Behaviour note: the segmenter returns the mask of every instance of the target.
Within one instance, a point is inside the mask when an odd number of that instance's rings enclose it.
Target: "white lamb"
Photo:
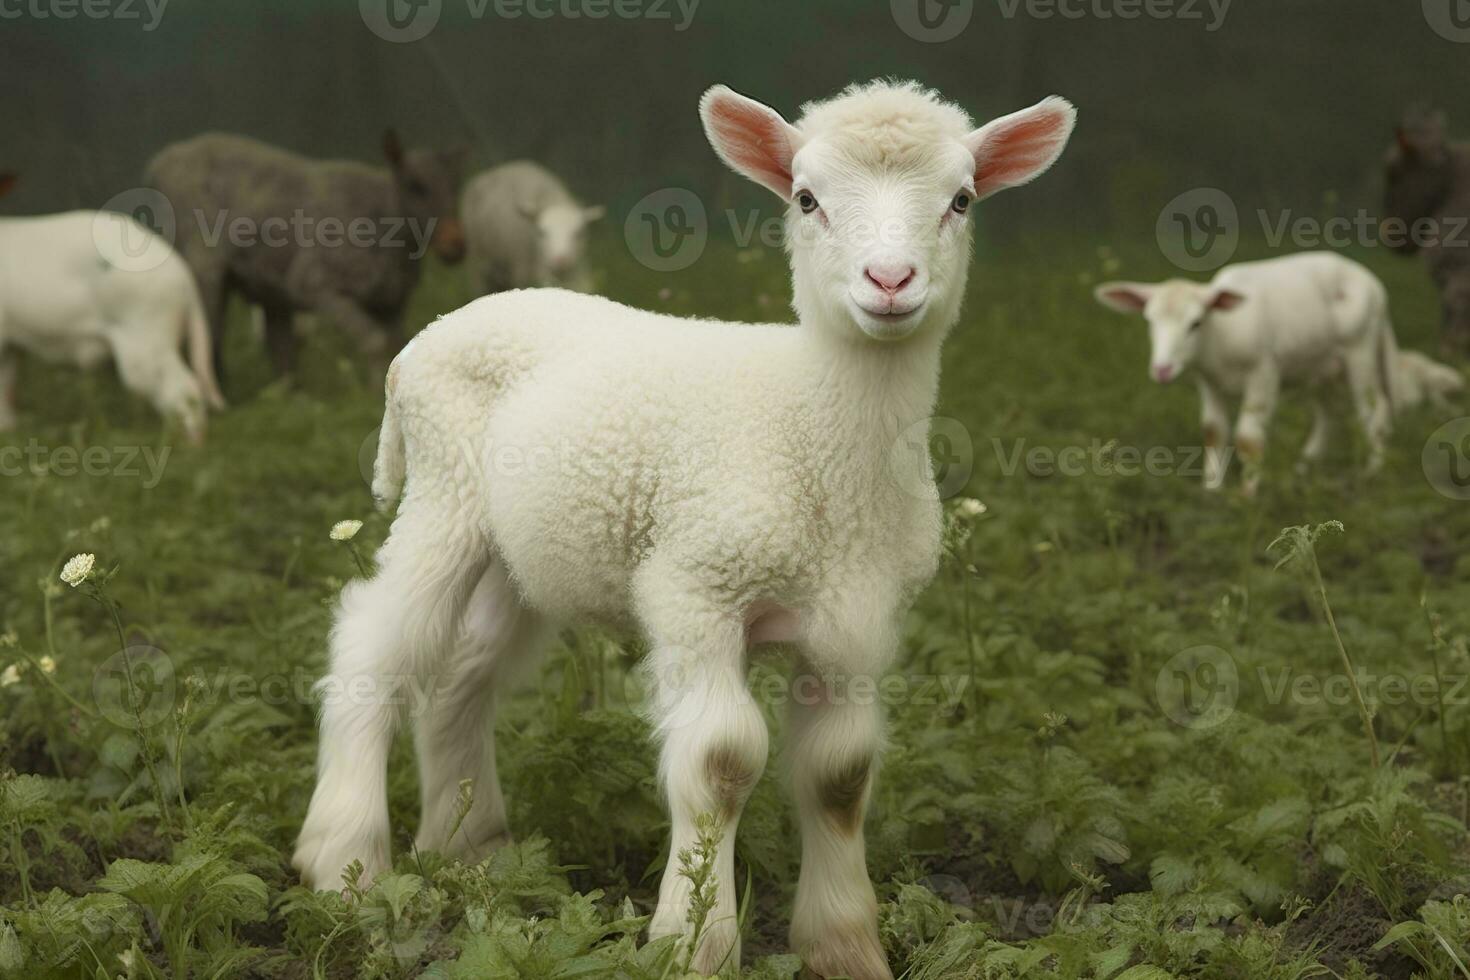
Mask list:
[[[1194,365],[1202,406],[1206,489],[1222,488],[1229,462],[1230,421],[1221,392],[1242,396],[1234,444],[1246,465],[1245,492],[1255,492],[1269,424],[1283,383],[1319,384],[1345,372],[1369,447],[1369,471],[1381,466],[1384,442],[1391,429],[1395,362],[1398,356],[1384,285],[1365,267],[1331,252],[1313,252],[1225,267],[1209,284],[1176,279],[1161,283],[1112,282],[1096,287],[1096,299],[1117,311],[1143,314],[1149,325],[1152,349],[1150,372],[1155,381],[1168,384]],[[1315,423],[1301,455],[1304,464],[1320,459],[1326,448],[1331,418],[1320,402],[1314,400]]]
[[[44,359],[89,368],[111,357],[125,387],[149,400],[162,415],[179,423],[193,443],[202,442],[206,428],[206,407],[223,408],[224,402],[213,375],[210,338],[201,303],[190,269],[165,240],[126,216],[109,212],[80,211],[44,216],[0,219],[0,430],[15,425],[13,393],[16,368],[13,347]],[[180,342],[187,342],[191,370],[179,355]]]
[[[558,286],[588,291],[591,281],[584,260],[587,225],[605,215],[603,206],[583,206],[556,175],[535,162],[512,161],[486,171],[467,182],[462,195],[460,212],[466,238],[466,270],[475,295],[534,286]]]
[[[317,784],[293,859],[307,884],[328,889],[355,858],[373,875],[390,861],[385,766],[404,677],[431,678],[435,694],[416,716],[423,807],[416,843],[476,860],[507,837],[491,737],[491,690],[557,621],[599,620],[636,626],[645,634],[661,775],[673,821],[670,854],[650,935],[684,934],[689,895],[676,855],[695,842],[697,816],[713,814],[724,836],[717,856],[718,904],[694,961],[704,973],[739,957],[732,851],[741,806],[766,765],[768,733],[745,681],[747,648],[772,640],[797,645],[803,670],[831,684],[880,674],[895,656],[906,609],[937,568],[941,517],[928,462],[909,451],[900,436],[926,426],[936,401],[942,340],[958,318],[971,249],[970,204],[1043,173],[1061,153],[1075,122],[1073,106],[1055,97],[976,129],[963,111],[916,85],[875,82],[808,106],[798,124],[720,85],[700,102],[706,134],[721,158],[785,201],[798,325],[732,323],[670,318],[564,290],[526,290],[485,297],[438,321],[401,352],[391,369],[374,488],[383,502],[404,494],[374,577],[343,589],[324,691],[374,690],[378,697],[325,697]],[[791,706],[790,770],[804,846],[790,941],[820,977],[891,978],[876,930],[876,901],[866,870],[862,825],[883,734],[878,699],[844,696]],[[473,807],[450,841],[459,781],[475,780]]]

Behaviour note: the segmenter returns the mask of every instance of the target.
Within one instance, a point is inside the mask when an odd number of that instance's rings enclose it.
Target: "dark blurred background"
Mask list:
[[[1055,173],[1032,194],[999,199],[995,212],[1037,216],[1090,233],[1150,234],[1160,205],[1179,192],[1202,184],[1226,189],[1242,206],[1347,211],[1377,204],[1379,161],[1402,109],[1415,99],[1445,103],[1470,91],[1470,46],[1437,33],[1419,0],[1236,0],[1221,10],[1222,0],[1151,0],[1174,15],[1121,20],[1122,3],[1064,0],[1078,17],[1064,17],[1051,3],[1020,0],[921,0],[935,13],[970,18],[954,39],[931,43],[910,37],[914,0],[703,0],[691,11],[674,0],[534,0],[545,17],[533,17],[514,0],[302,0],[170,0],[157,16],[157,0],[88,0],[109,15],[88,17],[77,0],[0,0],[0,170],[17,170],[24,179],[2,210],[12,214],[96,206],[136,183],[148,156],[169,142],[211,128],[246,133],[312,155],[377,159],[382,128],[394,124],[409,143],[470,144],[474,167],[526,155],[548,163],[586,200],[608,203],[615,222],[635,200],[659,186],[688,186],[718,202],[754,199],[759,195],[722,170],[701,137],[694,106],[704,87],[721,80],[795,117],[800,103],[876,75],[912,77],[937,88],[981,120],[1061,92],[1081,107],[1079,134]],[[401,16],[437,17],[425,38],[406,42],[386,41],[367,26],[390,2]],[[1451,130],[1463,113],[1450,104]]]

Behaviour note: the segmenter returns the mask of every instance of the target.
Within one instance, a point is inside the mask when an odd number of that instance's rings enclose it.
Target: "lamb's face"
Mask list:
[[[602,207],[585,208],[574,204],[554,204],[543,209],[534,216],[537,239],[537,254],[542,265],[542,278],[547,281],[560,280],[574,271],[579,265],[585,248],[588,223],[602,216]]]
[[[794,155],[792,200],[787,213],[787,243],[791,254],[798,307],[805,318],[831,324],[849,324],[873,340],[899,340],[923,329],[945,329],[955,320],[966,280],[971,236],[971,205],[976,198],[973,158],[957,138],[910,149],[908,166],[884,166],[862,158],[840,140],[815,138]]]
[[[1113,282],[1100,285],[1094,294],[1101,303],[1122,312],[1141,313],[1148,323],[1151,346],[1149,373],[1154,381],[1166,385],[1181,376],[1196,359],[1211,315],[1219,311],[1234,310],[1245,298],[1231,289],[1181,280],[1172,280],[1161,284]]]
[[[1027,182],[1054,163],[1071,133],[1075,112],[1068,103],[1055,97],[975,130],[964,112],[914,84],[874,83],[853,87],[830,101],[809,105],[795,126],[771,109],[718,85],[706,93],[700,109],[711,145],[732,168],[778,194],[787,204],[787,243],[792,259],[795,305],[804,323],[849,338],[890,341],[947,330],[957,318],[968,269],[971,205],[997,191]]]

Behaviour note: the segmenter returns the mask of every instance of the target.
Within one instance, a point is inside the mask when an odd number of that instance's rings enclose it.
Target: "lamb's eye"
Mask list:
[[[797,202],[800,208],[803,213],[810,214],[818,208],[818,201],[809,191],[802,191],[797,196]]]
[[[1204,320],[1203,315],[1193,321],[1188,328],[1191,332],[1200,328]]]
[[[955,213],[962,214],[966,213],[972,200],[967,192],[959,192],[952,201],[952,209]]]

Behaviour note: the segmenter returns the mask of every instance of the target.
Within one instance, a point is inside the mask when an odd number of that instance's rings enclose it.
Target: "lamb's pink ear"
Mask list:
[[[18,179],[18,175],[9,172],[5,173],[0,173],[0,197],[2,197],[11,191],[15,185]]]
[[[1067,100],[1051,95],[1034,106],[997,119],[970,133],[964,141],[974,157],[976,200],[983,199],[1000,190],[1025,184],[1048,169],[1060,155],[1068,140],[1075,124],[1076,110]]]
[[[1101,284],[1095,289],[1094,296],[1100,303],[1119,312],[1128,313],[1141,313],[1152,295],[1155,288],[1152,284],[1119,281]]]
[[[1239,292],[1226,288],[1221,288],[1211,297],[1209,306],[1210,310],[1231,311],[1246,301],[1246,297]]]
[[[801,143],[801,134],[774,109],[745,97],[722,85],[715,85],[705,92],[700,103],[700,114],[709,142],[723,161],[734,170],[774,192],[784,200],[790,200],[792,185],[792,160]]]

